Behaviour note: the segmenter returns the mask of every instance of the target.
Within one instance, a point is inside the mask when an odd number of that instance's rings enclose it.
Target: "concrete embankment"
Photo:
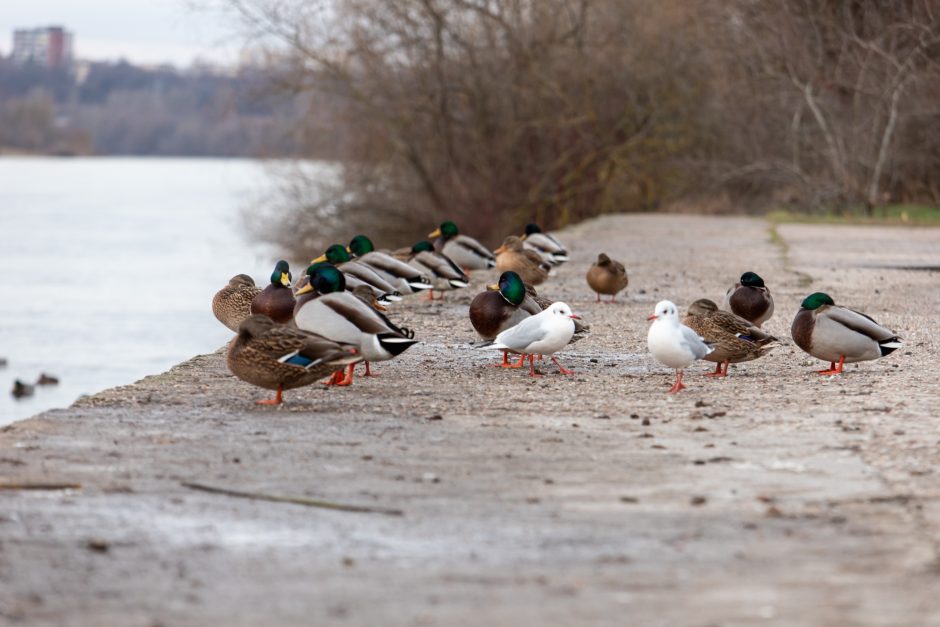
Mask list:
[[[348,389],[311,387],[289,392],[279,409],[253,405],[267,394],[229,376],[221,353],[197,357],[169,371],[0,430],[0,482],[8,488],[46,482],[74,487],[54,490],[0,489],[0,624],[57,625],[589,625],[923,625],[940,623],[940,503],[936,487],[940,446],[938,276],[920,267],[940,266],[940,230],[811,225],[771,225],[759,219],[639,215],[605,217],[561,232],[574,257],[540,291],[568,303],[592,325],[592,335],[558,356],[578,374],[564,378],[546,361],[542,380],[489,366],[496,356],[466,346],[474,337],[465,313],[469,298],[493,275],[475,277],[473,287],[433,305],[416,299],[396,306],[391,315],[426,341]],[[684,307],[697,297],[719,298],[744,269],[760,272],[776,296],[776,314],[766,327],[787,342],[764,359],[740,365],[723,381],[701,377],[712,364],[692,366],[682,395],[666,396],[673,374],[646,355],[646,317],[663,297]],[[822,366],[789,342],[789,324],[803,296],[821,290],[900,332],[907,346],[885,359],[851,366],[841,377],[821,378],[812,371]],[[631,283],[620,304],[597,304],[583,282],[586,268],[600,250],[626,262]],[[249,494],[296,497],[299,502],[275,502],[192,489],[193,483]],[[377,510],[358,512],[311,507],[305,498]]]

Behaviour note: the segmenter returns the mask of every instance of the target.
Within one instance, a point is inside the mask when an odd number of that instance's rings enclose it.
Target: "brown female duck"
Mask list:
[[[616,294],[626,288],[628,284],[628,277],[623,264],[610,258],[604,253],[600,253],[596,262],[592,264],[587,273],[586,278],[589,287],[597,293],[597,302],[601,301],[600,294],[611,295],[610,303],[615,302]]]
[[[778,339],[763,331],[749,321],[732,313],[719,310],[716,304],[708,299],[699,299],[691,304],[683,321],[685,325],[697,332],[714,350],[702,359],[718,363],[716,370],[707,376],[727,376],[729,363],[738,363],[757,359],[776,347],[773,343]]]
[[[530,250],[525,248],[522,240],[516,236],[509,236],[504,241],[502,245],[494,251],[496,258],[496,268],[503,272],[512,271],[518,274],[524,282],[533,285],[539,285],[547,279],[549,274],[549,266],[536,251]]]
[[[276,390],[275,399],[258,401],[259,404],[281,404],[283,391],[307,385],[343,369],[347,365],[356,363],[362,359],[353,346],[334,342],[313,333],[282,325],[263,315],[251,315],[240,325],[237,336],[230,342],[227,355],[227,366],[238,378],[262,388]]]
[[[227,285],[216,293],[212,301],[212,310],[216,318],[231,330],[237,332],[240,324],[251,314],[251,301],[262,291],[255,284],[252,278],[245,274],[238,274],[231,278]]]

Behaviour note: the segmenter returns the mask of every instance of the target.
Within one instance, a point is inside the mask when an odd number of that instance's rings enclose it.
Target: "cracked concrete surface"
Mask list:
[[[940,625],[938,464],[940,435],[937,326],[940,274],[911,268],[940,265],[940,230],[817,225],[778,225],[776,243],[766,221],[737,217],[625,215],[596,219],[560,233],[574,255],[540,291],[572,305],[592,326],[593,334],[558,356],[578,374],[564,378],[548,363],[542,380],[488,366],[496,357],[466,346],[473,338],[465,305],[488,276],[475,277],[474,286],[442,303],[405,302],[391,313],[426,341],[378,369],[381,375],[345,389],[306,388],[288,393],[280,409],[253,406],[266,393],[231,378],[220,353],[198,357],[167,372],[0,430],[0,481],[75,481],[81,489],[58,491],[0,491],[0,625],[522,625]],[[761,273],[776,296],[776,314],[766,327],[787,342],[764,359],[734,367],[724,381],[700,377],[712,364],[693,365],[682,395],[666,396],[673,375],[645,354],[646,317],[662,297],[684,307],[700,296],[717,300],[744,269]],[[907,346],[885,359],[854,365],[841,377],[821,378],[812,371],[822,365],[791,345],[788,327],[802,297],[817,289],[899,331]],[[185,480],[229,488],[403,509],[402,517],[331,511],[203,493],[182,487]],[[589,262],[602,250],[627,263],[631,284],[620,305],[595,304],[582,279]]]

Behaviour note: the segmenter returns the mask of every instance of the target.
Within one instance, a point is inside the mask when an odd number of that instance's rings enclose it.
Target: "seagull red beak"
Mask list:
[[[573,314],[572,315],[571,313],[570,318],[575,319],[581,320],[580,316]]]
[[[658,318],[657,315],[653,314],[648,317],[647,320],[654,320]]]

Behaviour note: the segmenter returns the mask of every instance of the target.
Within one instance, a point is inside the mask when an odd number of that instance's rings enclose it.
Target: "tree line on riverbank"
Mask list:
[[[250,28],[253,41],[267,44],[283,63],[275,82],[288,91],[311,94],[312,111],[304,120],[314,153],[324,122],[341,129],[342,179],[334,190],[295,193],[279,210],[294,207],[281,241],[327,241],[353,224],[368,224],[377,233],[403,238],[416,221],[433,225],[446,215],[485,237],[535,220],[550,229],[605,212],[658,210],[693,206],[699,210],[757,210],[782,207],[803,211],[875,211],[879,206],[897,203],[940,204],[940,3],[933,0],[781,0],[777,2],[682,0],[350,0],[220,0]]]
[[[182,71],[170,66],[145,68],[126,63],[84,63],[68,68],[47,68],[37,65],[18,65],[0,58],[0,151],[68,155],[226,156],[285,156],[299,154],[299,147],[285,122],[295,116],[298,98],[268,92],[267,73],[254,67],[222,73],[206,67]]]

